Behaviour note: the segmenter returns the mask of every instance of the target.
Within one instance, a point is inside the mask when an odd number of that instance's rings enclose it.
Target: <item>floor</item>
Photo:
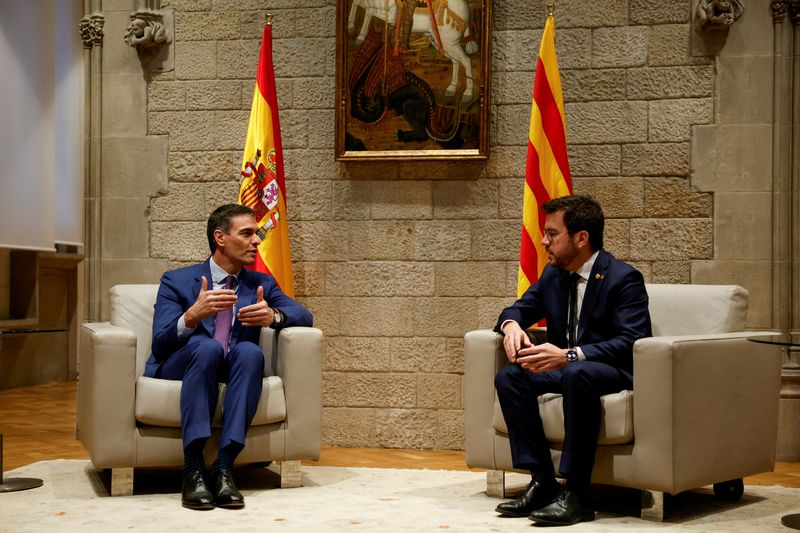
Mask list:
[[[62,382],[0,391],[0,431],[3,435],[2,471],[6,471],[38,461],[61,458],[66,459],[88,459],[88,455],[80,442],[75,439],[77,382]],[[304,462],[304,464],[327,466],[350,466],[392,468],[414,468],[456,470],[470,470],[465,466],[464,452],[455,450],[421,450],[323,447],[320,460]],[[745,479],[745,484],[776,485],[791,487],[800,487],[800,463],[777,463],[774,472],[757,475]]]

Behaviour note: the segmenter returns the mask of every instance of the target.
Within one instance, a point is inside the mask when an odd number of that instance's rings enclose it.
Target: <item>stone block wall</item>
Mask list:
[[[288,206],[297,293],[325,334],[323,436],[325,445],[432,448],[463,448],[463,334],[470,329],[492,327],[501,309],[515,299],[522,193],[534,68],[546,12],[544,0],[506,0],[494,3],[491,96],[491,151],[487,163],[440,162],[341,164],[334,161],[335,3],[331,0],[162,1],[162,7],[175,11],[174,70],[151,75],[147,87],[147,135],[168,138],[167,188],[140,207],[149,213],[149,234],[140,242],[127,243],[125,253],[149,245],[149,257],[175,267],[206,258],[205,216],[218,204],[235,200],[265,10],[274,12],[274,54],[286,167]],[[713,58],[692,51],[691,6],[687,0],[561,0],[557,12],[557,44],[565,99],[569,153],[575,191],[596,196],[607,211],[606,249],[636,265],[652,283],[733,282],[748,286],[748,274],[715,261],[727,254],[750,260],[749,242],[728,251],[715,246],[715,237],[742,203],[732,196],[715,208],[714,184],[698,188],[691,173],[705,162],[694,157],[698,135],[722,145],[720,138],[739,126],[715,125],[727,112],[716,104],[718,78]],[[764,135],[730,156],[745,160],[749,151],[758,151]],[[752,169],[768,176],[769,165]],[[712,180],[718,168],[703,174]]]

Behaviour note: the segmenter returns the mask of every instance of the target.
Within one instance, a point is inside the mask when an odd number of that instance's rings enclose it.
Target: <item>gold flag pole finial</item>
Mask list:
[[[272,24],[273,14],[269,13],[267,13],[265,17],[265,25],[267,25],[271,26]]]
[[[555,3],[551,2],[550,2],[546,5],[548,12],[548,17],[552,17],[554,16],[555,8],[556,8]]]

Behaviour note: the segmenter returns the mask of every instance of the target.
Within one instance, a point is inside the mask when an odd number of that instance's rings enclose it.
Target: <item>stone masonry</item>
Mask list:
[[[324,445],[463,449],[463,335],[468,330],[492,327],[501,309],[515,298],[523,180],[534,71],[546,10],[544,0],[505,0],[493,3],[490,157],[486,163],[432,162],[345,164],[334,162],[335,4],[332,0],[162,0],[162,8],[174,10],[174,70],[147,75],[147,136],[168,137],[167,186],[148,200],[148,259],[174,268],[206,258],[205,220],[212,207],[235,200],[264,16],[268,8],[274,15],[274,53],[285,159],[290,231],[298,297],[313,313],[326,338],[323,383],[323,441]],[[735,222],[743,201],[731,192],[717,208],[726,211],[715,220],[715,186],[709,169],[699,189],[692,172],[714,162],[699,158],[692,127],[711,128],[720,117],[715,57],[693,50],[689,0],[560,0],[556,15],[558,53],[565,99],[569,153],[575,191],[593,195],[603,204],[607,217],[606,248],[616,256],[635,265],[651,283],[730,282],[745,286],[769,284],[769,272],[750,275],[735,266],[731,252],[750,262],[758,249],[723,251],[714,240],[721,224],[739,223],[745,249],[749,241],[745,221]],[[751,312],[752,326],[769,326],[768,301]],[[752,179],[770,180],[770,164],[753,169]],[[747,8],[756,13],[763,2],[752,1]],[[150,282],[159,281],[154,267]]]

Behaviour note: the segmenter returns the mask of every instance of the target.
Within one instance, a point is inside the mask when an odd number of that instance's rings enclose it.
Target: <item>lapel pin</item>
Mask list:
[[[595,277],[597,280],[601,280],[605,277],[604,276],[598,273],[595,276]]]

